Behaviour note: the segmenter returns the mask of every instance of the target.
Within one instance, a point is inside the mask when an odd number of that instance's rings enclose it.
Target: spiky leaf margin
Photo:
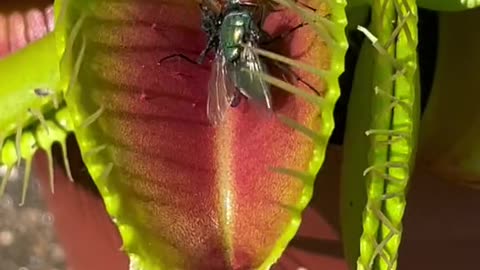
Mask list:
[[[362,27],[358,28],[367,36],[369,44],[364,44],[357,69],[349,112],[344,156],[342,192],[342,219],[347,259],[352,269],[364,270],[377,269],[396,269],[398,250],[401,239],[402,226],[401,222],[406,204],[405,196],[415,157],[415,150],[419,112],[419,91],[416,49],[417,45],[417,17],[415,1],[373,1],[370,31]],[[357,141],[362,132],[366,137],[363,144]],[[360,212],[363,208],[362,223],[360,227]],[[361,192],[358,188],[365,188],[366,193]]]
[[[148,269],[161,267],[155,262],[158,258],[150,258],[143,253],[140,248],[144,243],[139,243],[138,233],[122,219],[118,216],[120,204],[117,197],[103,182],[110,174],[113,164],[101,158],[98,154],[105,148],[96,144],[94,139],[97,135],[87,127],[103,113],[104,108],[100,107],[89,115],[84,115],[78,107],[82,105],[68,98],[71,91],[75,92],[77,76],[81,67],[86,45],[84,38],[79,31],[85,18],[88,14],[76,8],[78,4],[66,1],[62,4],[59,0],[56,4],[57,26],[57,48],[59,55],[63,55],[62,64],[62,87],[67,95],[67,103],[73,119],[77,136],[81,137],[89,135],[89,139],[84,139],[79,142],[83,157],[91,174],[104,198],[109,213],[116,221],[120,222],[119,229],[124,241],[124,245],[130,256],[133,268],[138,267]],[[311,25],[324,39],[332,49],[331,62],[331,69],[325,72],[313,72],[322,76],[328,84],[329,88],[325,96],[325,100],[321,102],[322,114],[321,121],[323,125],[321,134],[314,134],[316,146],[308,171],[308,178],[313,178],[323,161],[325,148],[333,127],[333,107],[339,95],[338,77],[343,71],[343,63],[347,44],[344,34],[346,22],[344,11],[345,5],[344,1],[329,2],[328,8],[331,12],[331,18],[327,20],[296,8],[291,1],[277,1],[293,9]],[[298,228],[298,222],[293,222],[291,227],[280,237],[275,249],[259,269],[268,269],[270,265],[276,261]],[[287,91],[293,89],[266,75],[259,74],[269,82]],[[311,197],[311,190],[303,195],[301,205],[297,208],[304,209]],[[286,120],[294,128],[303,133],[310,134],[307,129]],[[279,168],[275,171],[291,176],[296,176],[297,174],[289,170]],[[295,62],[289,62],[293,66],[311,72],[309,67]],[[84,7],[94,7],[94,1],[87,1],[81,4]],[[277,55],[264,56],[280,61],[286,60]],[[71,25],[66,23],[75,17]],[[75,57],[71,54],[75,51]],[[77,46],[74,51],[73,46]]]

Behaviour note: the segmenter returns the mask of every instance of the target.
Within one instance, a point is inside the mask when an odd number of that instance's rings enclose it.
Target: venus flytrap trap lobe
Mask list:
[[[70,93],[70,90],[74,92],[76,83],[82,68],[81,67],[84,62],[84,56],[86,51],[87,51],[86,47],[85,36],[82,36],[80,45],[76,44],[79,46],[78,53],[74,56],[73,67],[69,73],[69,69],[64,66],[70,66],[66,64],[62,64],[63,79],[69,78],[63,81],[69,82],[64,85],[68,85],[68,87],[57,87],[53,89],[70,89],[64,92]],[[76,131],[77,133],[81,133],[84,128],[88,127],[88,129],[94,128],[96,124],[97,125],[104,110],[104,106],[99,106],[99,109],[95,110],[95,105],[89,113],[85,114],[85,117],[77,122],[78,127]],[[102,171],[95,179],[101,184],[97,183],[102,188],[103,181],[108,179],[111,173],[114,168],[114,163],[108,161],[103,163],[95,164],[90,163],[89,170],[95,178],[97,170]],[[123,233],[124,239],[126,243],[130,243],[129,238],[133,241],[137,241],[137,246],[143,243],[137,239],[133,237],[136,232],[131,226],[127,225],[120,225],[120,229]],[[97,146],[90,149],[90,151],[84,151],[84,158],[88,153],[88,157],[95,157],[95,155],[99,156],[100,154],[105,152],[105,150],[109,150],[107,144],[101,144]],[[344,40],[343,33],[343,28],[339,27],[337,34],[338,34],[338,39],[341,44],[340,49],[343,45],[343,50],[338,50],[331,55],[335,56],[341,55],[342,59],[345,51],[346,44]],[[112,196],[104,199],[106,202],[111,201],[107,204],[111,213],[114,213],[121,210],[119,205],[118,207],[119,199],[109,200]],[[312,161],[314,168],[313,169],[309,168],[311,170],[315,173],[319,170],[314,167],[321,166],[320,165],[322,158],[323,160],[322,153],[324,149],[320,149],[315,157]],[[309,196],[312,196],[307,194],[306,196],[302,196],[301,203],[296,207],[291,207],[285,204],[283,207],[292,209],[297,208],[297,212],[303,209],[304,205],[309,202]],[[333,86],[328,90],[334,92],[330,97],[338,96],[338,88],[334,88],[339,85],[337,85],[335,77],[334,80],[331,84]],[[65,60],[74,55],[68,53],[74,51],[74,45],[70,46],[71,45],[67,46],[66,45],[67,51],[64,56]],[[82,17],[87,13],[83,13],[77,21],[74,27],[80,29],[83,23]],[[333,122],[329,122],[325,121],[326,131],[327,135],[331,130]],[[76,40],[77,35],[78,31],[70,31],[70,40]],[[277,245],[277,249],[279,250],[275,256],[279,256],[279,252],[283,249],[286,243],[280,244],[282,245]],[[61,122],[69,122],[68,116],[63,118]],[[62,48],[62,40],[63,39],[59,38],[59,44],[58,48]],[[79,142],[88,146],[89,141],[85,140]],[[295,216],[294,224],[298,225],[298,216]],[[62,26],[65,26],[60,19],[59,27],[57,27],[61,29]],[[342,19],[343,15],[342,13],[337,14],[340,19]],[[290,233],[294,233],[296,229],[294,226],[290,232]],[[72,114],[73,118],[77,120],[78,115]],[[283,241],[288,241],[291,236],[287,236]],[[48,132],[50,132],[54,129],[50,128],[49,127]],[[292,176],[292,173],[287,173],[287,176]],[[16,138],[20,138],[23,136],[17,135]],[[327,102],[326,107],[328,109],[332,109],[327,107],[329,104]],[[131,243],[131,247],[135,245],[135,243]],[[333,103],[329,105],[333,108]],[[323,118],[328,120],[328,116]],[[67,134],[64,132],[59,132],[62,134]],[[106,194],[109,190],[104,190]],[[267,265],[272,263],[266,262]],[[43,131],[47,132],[47,128]],[[310,190],[307,187],[306,191]],[[18,142],[22,140],[17,139]],[[43,127],[45,125],[39,125]],[[294,172],[292,170],[288,172]],[[117,196],[114,193],[113,196]],[[69,63],[67,62],[61,62],[64,63]],[[343,59],[338,60],[343,61]],[[285,172],[287,170],[282,170]]]
[[[1,156],[1,164],[7,166],[7,172],[3,178],[0,187],[0,197],[4,193],[11,171],[18,166],[19,161],[23,160],[26,162],[23,183],[20,206],[24,204],[26,197],[26,193],[29,182],[33,156],[39,150],[44,150],[47,154],[49,163],[50,187],[52,194],[54,191],[53,166],[52,149],[53,143],[59,143],[61,147],[63,155],[66,173],[69,179],[73,181],[67,156],[66,142],[67,134],[72,131],[69,122],[69,116],[66,112],[66,109],[63,105],[57,112],[53,111],[47,112],[46,116],[42,115],[42,120],[31,124],[21,128],[21,132],[17,132],[16,134],[9,137],[5,140],[0,150]]]
[[[303,40],[306,51],[290,64],[298,68],[302,79],[312,79],[322,98],[308,96],[298,97],[298,93],[310,91],[300,83],[293,85],[277,81],[276,86],[295,93],[278,98],[280,120],[266,121],[248,110],[247,103],[227,113],[225,125],[213,128],[207,124],[203,107],[191,104],[205,104],[204,79],[205,71],[196,67],[176,64],[181,70],[172,77],[171,70],[159,68],[152,59],[159,59],[175,50],[195,51],[202,47],[200,36],[196,1],[144,1],[123,2],[99,1],[57,3],[57,51],[63,56],[60,75],[63,88],[67,90],[66,100],[84,161],[103,198],[109,213],[116,223],[123,238],[123,249],[129,254],[132,269],[268,269],[278,258],[298,228],[301,214],[311,197],[313,180],[322,162],[326,144],[333,128],[333,107],[339,95],[338,77],[343,70],[343,59],[346,51],[344,2],[306,1],[307,6],[328,8],[329,15],[319,12],[307,14],[315,34]],[[301,10],[292,8],[295,2],[282,1],[290,6],[280,16],[302,17]],[[313,69],[302,70],[300,63],[308,58]],[[287,55],[303,49],[293,46],[285,51]],[[140,94],[149,91],[149,100],[142,99]],[[270,20],[273,27],[280,22],[278,17]],[[268,81],[275,82],[265,74],[258,74]],[[281,60],[279,56],[273,55],[272,60]],[[185,36],[189,36],[192,42],[185,42]],[[272,145],[283,145],[273,151]],[[193,18],[181,22],[177,18]],[[176,15],[163,17],[159,13]],[[305,135],[318,136],[313,140]],[[327,74],[323,79],[316,74]],[[193,161],[191,151],[196,153]]]
[[[44,150],[47,154],[49,163],[50,187],[52,194],[54,191],[53,166],[52,149],[53,143],[59,143],[62,150],[66,175],[73,182],[67,157],[66,139],[68,133],[72,131],[70,124],[69,126],[70,119],[63,104],[56,112],[52,110],[48,111],[44,115],[39,112],[37,117],[41,117],[41,120],[35,121],[24,127],[14,135],[7,137],[0,149],[1,157],[1,164],[7,166],[7,172],[3,178],[0,187],[0,197],[4,193],[10,173],[18,165],[21,160],[25,161],[24,185],[23,186],[20,205],[24,204],[26,197],[26,191],[29,183],[32,161],[34,154],[39,150]]]
[[[10,74],[9,79],[2,82],[0,89],[1,100],[5,103],[4,112],[0,118],[0,125],[2,129],[0,133],[0,165],[7,166],[7,171],[0,184],[0,196],[4,193],[10,174],[14,168],[18,166],[22,160],[26,162],[20,205],[24,204],[26,197],[26,192],[29,181],[33,156],[40,149],[46,151],[49,163],[50,189],[54,193],[52,147],[53,143],[59,143],[62,149],[67,176],[72,180],[68,160],[66,156],[66,134],[71,131],[69,116],[66,111],[61,90],[58,86],[59,75],[58,70],[58,60],[55,50],[55,38],[53,34],[47,34],[44,38],[34,42],[27,47],[4,58],[0,62],[0,74]],[[22,68],[19,72],[11,71],[16,67]],[[38,63],[42,63],[42,68],[38,69]]]
[[[328,141],[331,130],[326,129],[328,134],[326,137],[296,121],[280,114],[276,116],[282,123],[311,139],[319,149],[320,156],[316,157],[320,159],[320,162],[314,165],[313,173],[300,171],[284,168],[272,168],[272,171],[299,179],[312,189],[315,175],[318,170],[323,158],[323,152]],[[339,53],[343,56],[347,46],[341,42],[344,39],[342,31],[344,31],[344,25],[335,24],[321,17],[316,16],[312,13],[307,15],[307,13],[293,3],[288,1],[274,1],[293,9],[300,14],[303,19],[309,23],[314,25],[313,27],[318,31],[317,34],[322,37],[328,37],[323,40],[328,41],[329,45],[336,44]],[[328,81],[332,87],[338,87],[336,80],[343,70],[338,70],[324,71],[299,61],[265,50],[258,48],[250,48],[257,53],[272,60],[281,62],[319,76],[320,78],[327,79],[327,75],[331,76]],[[326,108],[333,108],[339,92],[334,90],[330,92],[337,94],[333,99],[333,103],[329,104],[329,100],[324,101],[324,99],[313,94],[307,92],[297,86],[293,85],[267,74],[255,73],[269,83],[280,89],[300,97],[306,101],[319,107],[323,106]],[[325,30],[327,27],[331,30],[337,30],[332,32],[338,34],[331,37]],[[309,200],[307,198],[299,208],[300,212],[308,204]],[[307,193],[306,197],[311,197],[311,193]],[[319,21],[314,20],[315,16]],[[327,113],[327,116],[332,115]],[[338,29],[333,28],[338,27]]]
[[[416,26],[416,6],[414,2],[406,0],[402,1],[374,1],[372,8],[372,20],[371,27],[373,34],[364,28],[358,27],[371,41],[377,53],[375,57],[372,76],[373,90],[372,113],[370,128],[364,133],[370,137],[371,144],[369,158],[369,167],[365,169],[364,175],[366,179],[367,199],[363,215],[363,231],[360,241],[360,255],[357,262],[357,269],[361,270],[374,269],[396,269],[397,265],[398,249],[401,238],[402,227],[401,222],[406,204],[405,195],[410,173],[413,165],[418,115],[418,94],[417,90],[418,78],[416,50],[417,41]]]
[[[389,145],[393,145],[401,142],[414,140],[410,133],[412,133],[401,129],[381,129],[369,130],[366,132],[368,136],[379,136],[385,138],[384,140],[375,140],[374,142],[375,146],[389,147]],[[410,110],[407,102],[401,99],[396,95],[391,93],[383,88],[376,86],[374,86],[375,95],[390,99],[390,104],[380,113],[383,114],[387,111],[391,111],[400,108],[396,105],[402,105],[405,112],[410,111],[410,117],[415,117],[415,110]],[[406,166],[406,162],[393,163],[395,162],[391,162],[375,167],[369,167],[364,173],[369,176],[372,172],[380,174],[380,176],[392,182],[399,181],[406,182],[401,178],[396,177],[390,174],[385,173],[388,169],[396,166],[400,169],[409,171],[409,166]],[[378,219],[387,224],[393,230],[393,234],[389,234],[385,239],[389,239],[400,232],[395,227],[383,213],[377,209],[375,209]],[[386,200],[394,198],[401,198],[404,194],[404,190],[401,189],[397,192],[389,193],[385,193],[380,196],[381,200]],[[398,70],[403,65],[395,65],[396,70],[392,76],[392,81],[395,81],[399,78],[404,77],[407,71],[405,68]],[[89,152],[84,153],[84,159],[88,154],[93,156],[97,153],[106,150],[106,145],[104,144],[94,148]],[[300,173],[294,173],[297,171],[283,169],[284,173],[289,174],[298,178],[302,178]],[[384,241],[377,246],[376,252],[378,253],[388,245],[385,244],[389,241]],[[107,163],[104,173],[108,175],[113,167],[113,163]],[[34,115],[40,123],[42,122],[38,117]],[[384,44],[381,48],[386,47],[390,47]],[[94,115],[96,111],[92,110],[92,115]],[[388,259],[385,255],[382,259]],[[16,139],[12,141],[22,141],[17,139]],[[97,110],[101,110],[104,107],[101,107]],[[394,44],[391,41],[393,38],[388,42]],[[18,138],[24,136],[15,136]],[[387,50],[379,50],[384,52]],[[395,28],[400,30],[400,27]],[[395,64],[395,61],[390,62]],[[404,16],[407,18],[410,16]]]
[[[260,55],[316,75],[326,81],[330,87],[329,92],[334,96],[327,96],[328,99],[306,92],[297,86],[292,85],[267,74],[257,74],[262,78],[278,88],[302,98],[306,101],[320,107],[328,109],[333,107],[339,95],[338,82],[338,78],[343,71],[343,66],[338,69],[322,70],[304,63],[279,54],[258,48],[251,48]],[[331,21],[321,16],[316,15],[310,8],[306,8],[292,1],[278,0],[272,0],[275,2],[293,10],[309,25],[313,27],[318,35],[331,47],[332,53],[332,57],[337,56],[343,57],[347,46],[345,42],[343,33],[345,25],[341,23],[341,20]],[[324,137],[313,130],[283,115],[279,115],[279,120],[288,126],[294,129],[308,137],[321,149],[325,148],[333,127],[324,129],[328,135]],[[329,0],[328,4],[332,5],[329,10],[321,12],[331,13],[336,11],[335,8],[343,9],[342,4],[333,5]],[[330,125],[329,122],[333,123],[333,119],[325,119],[324,126]],[[277,169],[282,171],[292,173],[292,171],[287,169]],[[322,112],[327,116],[333,115],[326,111]],[[320,3],[325,4],[322,0]],[[310,177],[314,178],[315,174]],[[294,173],[298,176],[300,174]]]

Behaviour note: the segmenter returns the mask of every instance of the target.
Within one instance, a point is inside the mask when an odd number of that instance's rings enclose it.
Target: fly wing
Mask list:
[[[212,66],[212,68],[208,86],[207,113],[207,117],[212,124],[217,125],[223,120],[225,112],[230,105],[234,97],[235,89],[227,74],[226,60],[222,53],[217,53],[217,55]]]
[[[270,110],[272,107],[272,99],[269,84],[256,74],[254,73],[265,73],[267,70],[264,64],[256,53],[248,47],[245,47],[242,52],[236,66],[231,71],[232,75],[232,79],[234,82],[236,87],[247,97],[263,104]]]

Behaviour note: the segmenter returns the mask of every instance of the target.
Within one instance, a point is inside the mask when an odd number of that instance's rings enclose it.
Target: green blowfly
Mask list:
[[[208,42],[206,47],[196,62],[181,54],[171,55],[160,60],[161,62],[173,57],[180,57],[200,65],[211,50],[216,51],[208,86],[207,115],[210,122],[215,125],[221,122],[228,107],[237,107],[243,97],[259,102],[268,109],[272,109],[272,99],[269,85],[255,73],[263,73],[267,70],[266,66],[260,58],[251,48],[258,47],[262,33],[248,7],[257,5],[257,3],[234,0],[228,0],[219,11],[211,7],[211,1],[204,1],[200,5],[202,12],[202,30],[207,34]]]
[[[206,47],[195,62],[182,54],[176,54],[165,57],[160,62],[175,57],[180,57],[196,64],[202,64],[206,56],[211,50],[215,50],[215,58],[213,64],[208,86],[207,115],[210,122],[215,125],[221,122],[228,107],[235,107],[239,105],[242,98],[250,99],[271,110],[273,106],[271,92],[269,84],[257,74],[263,74],[267,72],[267,67],[260,57],[252,48],[257,48],[261,45],[277,40],[277,38],[272,38],[261,29],[265,15],[266,5],[253,0],[227,0],[223,6],[214,0],[202,0],[200,6],[202,13],[202,30],[207,34],[208,40]],[[297,80],[304,83],[315,92],[318,93],[315,89],[291,71],[276,63],[280,68],[291,75]],[[260,7],[262,12],[259,22],[251,11],[250,7]],[[303,23],[278,37],[283,37],[304,26]]]

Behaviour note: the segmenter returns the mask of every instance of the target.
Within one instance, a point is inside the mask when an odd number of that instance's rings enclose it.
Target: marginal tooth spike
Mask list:
[[[48,136],[49,134],[49,129],[47,124],[46,123],[45,119],[43,115],[39,110],[33,109],[30,108],[29,111],[33,116],[37,118],[43,127],[44,127],[47,134]]]
[[[246,69],[241,69],[259,77],[263,80],[270,84],[275,86],[285,91],[298,96],[310,103],[317,106],[321,106],[324,100],[323,98],[313,94],[307,92],[302,90],[302,89],[284,81],[270,75],[259,72],[254,72],[250,70]]]
[[[2,181],[1,193],[2,195],[7,184],[9,178],[15,168],[15,164],[17,163],[17,160],[21,158],[21,157],[17,155],[17,150],[15,146],[15,143],[11,140],[6,140],[1,152],[1,157],[0,159],[3,164],[3,165],[7,167],[7,171]]]
[[[407,23],[406,25],[407,20],[411,18],[415,19],[415,15],[410,7],[407,2],[404,2],[405,6],[405,12],[400,5],[397,1],[393,1],[396,11],[398,15],[401,20],[397,27],[392,35],[391,39],[394,39],[398,35],[401,30],[403,30],[408,44],[412,49],[416,49],[416,46],[414,40],[412,36],[412,33],[408,25]],[[398,31],[396,30],[399,29]]]
[[[386,19],[384,18],[388,18],[387,14],[386,16],[387,8],[388,4],[390,4],[389,1],[384,1],[381,6],[380,13],[382,15],[378,16],[380,17],[382,22]],[[393,20],[392,23],[394,23]]]
[[[301,78],[296,72],[289,68],[285,64],[274,61],[274,63],[273,64],[281,70],[283,74],[282,75],[283,80],[289,82],[293,85],[297,85],[299,81],[305,85],[317,95],[321,96],[320,95],[319,91],[316,89],[309,83]],[[290,74],[290,78],[286,78],[286,74]]]
[[[30,180],[32,163],[33,157],[36,152],[38,148],[35,137],[32,132],[25,132],[21,139],[21,144],[22,148],[21,151],[22,157],[25,161],[25,167],[22,192],[21,201],[19,205],[23,206],[25,202],[27,191]]]
[[[68,44],[69,48],[68,46],[67,50],[71,51],[73,47],[75,41],[80,32],[82,26],[86,18],[86,14],[82,14],[78,20],[77,20],[70,33],[70,38]]]
[[[378,255],[382,257],[383,261],[384,259],[386,263],[390,261],[389,258],[391,256],[384,256],[387,255],[386,252],[385,248],[388,243],[388,242],[397,234],[393,232],[391,230],[385,238],[384,238],[380,244],[378,244],[373,254],[375,255],[371,257],[375,258]]]
[[[383,201],[395,198],[402,198],[403,194],[401,193],[386,193],[382,195],[378,198]]]
[[[3,148],[3,146],[5,139],[5,137],[1,135],[0,136],[0,154]]]
[[[69,6],[71,5],[70,0],[67,0],[63,1],[63,4],[60,10],[59,15],[57,20],[60,22],[60,21],[64,21],[67,15],[67,11]]]
[[[403,4],[403,6],[407,12],[413,14],[413,11],[410,5],[407,1],[408,0],[401,0],[401,1]],[[396,2],[398,1],[394,1],[396,5],[397,10],[397,11],[401,11],[397,7],[399,7],[399,3]]]
[[[372,44],[378,52],[382,55],[388,55],[387,51],[383,48],[379,42],[377,37],[376,37],[367,29],[366,28],[359,25],[358,27],[357,25],[357,30],[361,32],[370,40]]]
[[[7,183],[13,170],[13,167],[7,166],[7,168],[5,174],[2,179],[2,181],[0,185],[0,199],[3,196]]]
[[[377,95],[381,95],[391,100],[392,104],[395,104],[395,108],[397,104],[406,112],[411,115],[412,115],[412,106],[405,101],[405,99],[400,98],[393,95],[384,90],[377,86],[374,88],[376,96]]]
[[[53,155],[51,149],[46,149],[46,151],[48,162],[49,178],[49,182],[51,193],[54,194],[54,170]]]
[[[389,230],[395,234],[400,234],[400,229],[395,227],[392,223],[390,219],[378,208],[375,207],[371,209],[372,211],[382,223],[382,225],[386,226]]]
[[[294,129],[303,134],[312,140],[315,144],[320,145],[322,144],[322,138],[318,133],[311,129],[299,123],[294,120],[283,115],[278,115],[278,119],[283,123],[288,126]]]
[[[74,65],[74,69],[73,69],[71,78],[67,89],[65,95],[68,95],[70,91],[74,86],[76,84],[83,59],[85,53],[86,45],[86,40],[84,36],[82,36],[82,42],[80,50]]]
[[[111,172],[113,168],[114,164],[111,162],[110,162],[105,169],[99,179],[100,180],[102,180],[107,179]]]
[[[396,40],[398,35],[402,29],[406,24],[407,21],[411,14],[407,13],[405,17],[401,18],[401,19],[397,26],[394,30],[390,38],[385,45],[384,48],[387,49],[394,44]]]
[[[65,140],[60,142],[60,143],[62,150],[63,159],[64,165],[68,179],[72,182],[74,182],[74,179],[71,172],[70,164],[69,164],[67,148],[66,141],[66,137]]]
[[[328,71],[319,69],[319,68],[313,66],[303,62],[296,60],[290,58],[270,51],[245,44],[241,45],[253,51],[259,55],[263,56],[268,58],[288,65],[305,71],[316,75],[322,78],[327,78],[330,74]]]
[[[97,111],[88,117],[87,118],[80,126],[81,130],[82,129],[86,128],[97,120],[102,115],[104,111],[104,107],[102,105]]]
[[[86,19],[86,15],[85,14],[81,14],[83,15],[77,20],[75,24],[72,28],[70,32],[69,41],[68,39],[67,45],[65,49],[65,53],[66,57],[63,58],[62,62],[68,59],[70,59],[72,51],[73,51],[73,46],[81,29],[81,25],[82,26],[85,19]]]
[[[400,70],[402,69],[402,65],[398,63],[398,61],[389,54],[386,49],[382,46],[378,40],[378,38],[373,35],[367,28],[361,26],[357,26],[357,30],[363,33],[371,42],[373,47],[377,50],[379,54],[385,57],[386,57],[396,70]]]
[[[17,157],[19,157],[17,160],[17,167],[20,166],[21,160],[21,141],[22,137],[23,125],[22,125],[19,123],[17,127],[17,129],[15,139],[15,143],[16,153]]]
[[[62,131],[62,129],[58,127],[55,123],[50,120],[47,120],[45,126],[41,125],[37,126],[35,132],[35,137],[38,147],[42,149],[46,152],[48,160],[49,174],[49,180],[51,192],[54,193],[54,168],[53,161],[52,146],[54,142],[59,140],[59,138],[64,138]],[[50,136],[48,136],[47,130],[51,131],[50,132]]]
[[[298,179],[308,185],[312,185],[315,178],[316,177],[312,175],[307,172],[291,169],[278,167],[271,167],[270,170],[277,173],[293,177],[294,178]]]
[[[19,205],[19,206],[23,206],[25,203],[27,191],[30,180],[31,171],[32,163],[32,157],[31,157],[27,159],[26,159],[24,176],[23,181],[22,194],[21,201]]]
[[[59,98],[56,94],[52,96],[52,100],[54,107],[54,108],[56,111],[59,107],[60,105]]]
[[[392,176],[393,175],[388,174],[381,169],[385,169],[385,167],[383,166],[377,166],[373,165],[375,166],[371,166],[364,170],[363,175],[363,176],[367,176],[369,174],[373,174],[373,175],[381,178],[384,180],[392,182],[394,184],[403,185],[406,183],[405,179]]]
[[[332,30],[330,29],[336,25],[321,16],[310,10],[306,10],[300,7],[292,1],[288,0],[273,0],[280,4],[289,8],[302,18],[305,22],[309,24],[326,44],[328,47],[332,48],[337,46],[334,39],[329,33]]]
[[[101,152],[107,148],[107,146],[108,145],[104,144],[87,151],[84,155],[84,159],[88,159],[96,155]]]
[[[409,138],[409,133],[401,130],[397,130],[379,129],[371,129],[366,131],[365,130],[365,135],[368,136],[374,135],[393,136],[397,136],[407,138]]]
[[[296,220],[292,222],[299,222],[301,216],[302,208],[301,206],[295,205],[288,205],[283,203],[277,202],[276,203],[277,205],[283,209],[287,210],[294,220]]]

